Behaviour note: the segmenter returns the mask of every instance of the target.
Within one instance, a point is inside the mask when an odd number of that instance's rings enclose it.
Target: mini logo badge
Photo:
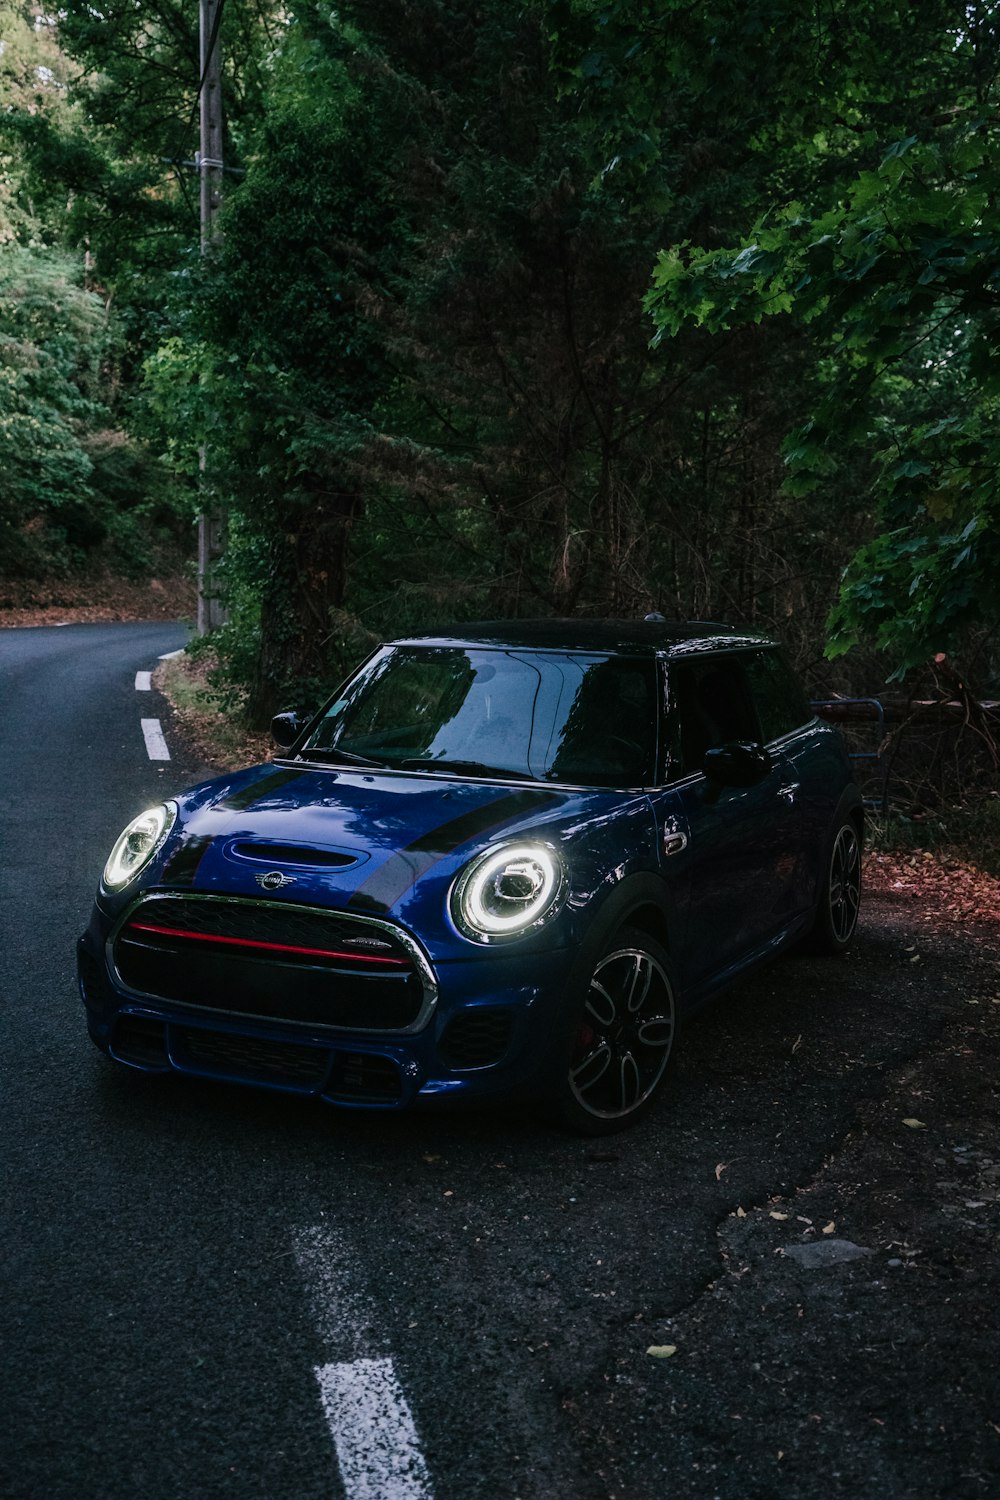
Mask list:
[[[295,882],[295,877],[286,876],[281,871],[272,871],[255,876],[257,883],[264,889],[268,891],[275,891]]]

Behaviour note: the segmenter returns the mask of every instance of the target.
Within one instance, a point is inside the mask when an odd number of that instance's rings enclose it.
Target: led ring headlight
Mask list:
[[[102,885],[109,891],[120,891],[144,868],[167,836],[176,818],[176,805],[171,802],[146,811],[133,820],[120,835],[109,856],[102,877]]]
[[[490,851],[473,861],[459,879],[453,891],[452,908],[456,922],[465,935],[479,941],[495,941],[519,936],[544,922],[554,911],[563,887],[562,864],[556,852],[542,844],[512,843]]]

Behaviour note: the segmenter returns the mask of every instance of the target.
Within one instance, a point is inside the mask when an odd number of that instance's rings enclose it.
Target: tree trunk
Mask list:
[[[261,604],[260,643],[253,682],[247,704],[247,718],[252,728],[266,728],[274,714],[288,708],[306,709],[317,704],[327,689],[330,677],[331,611],[342,606],[346,588],[350,533],[362,507],[358,494],[313,490],[285,510],[272,532],[272,560]]]

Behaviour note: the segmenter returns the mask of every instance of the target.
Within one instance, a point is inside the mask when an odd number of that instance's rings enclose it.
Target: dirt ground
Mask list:
[[[834,1019],[819,1064],[835,1095],[841,1077],[848,1095],[865,1082],[843,1134],[812,1179],[736,1207],[718,1226],[723,1273],[690,1310],[658,1331],[657,1339],[684,1352],[686,1368],[673,1389],[688,1404],[677,1412],[702,1430],[689,1462],[703,1479],[705,1496],[794,1497],[817,1493],[915,1500],[996,1495],[1000,1489],[1000,1375],[996,1358],[997,1308],[1000,1303],[1000,905],[995,882],[977,883],[972,872],[896,864],[871,857],[864,920],[839,1030]],[[875,1062],[871,1036],[888,1033],[890,1061]],[[923,1039],[914,1043],[918,1013]],[[682,1492],[699,1495],[697,1481]]]

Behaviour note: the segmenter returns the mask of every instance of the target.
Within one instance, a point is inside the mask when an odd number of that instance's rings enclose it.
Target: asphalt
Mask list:
[[[999,1487],[1000,1389],[995,1361],[1000,1150],[996,1137],[1000,994],[996,944],[988,935],[920,927],[882,901],[868,905],[856,951],[841,961],[792,956],[758,973],[688,1027],[674,1095],[632,1134],[596,1144],[561,1135],[516,1111],[396,1116],[337,1112],[277,1095],[131,1075],[105,1062],[88,1043],[73,982],[73,948],[110,842],[133,813],[200,774],[163,702],[134,690],[134,675],[184,640],[180,627],[115,625],[0,631],[0,856],[3,1190],[0,1400],[5,1414],[0,1490],[7,1500],[171,1500],[175,1497],[301,1500],[366,1493],[344,1487],[323,1402],[322,1372],[390,1361],[414,1422],[421,1461],[376,1500],[611,1500],[872,1496],[903,1500],[992,1495]],[[159,713],[175,758],[160,769],[146,759],[138,718]]]

